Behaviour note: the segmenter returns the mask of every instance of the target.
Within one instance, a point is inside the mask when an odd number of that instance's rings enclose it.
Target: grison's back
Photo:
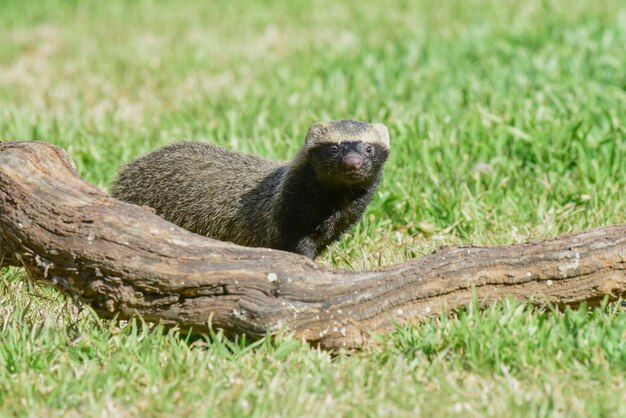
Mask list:
[[[122,170],[113,188],[113,196],[127,202],[152,207],[163,218],[193,232],[226,241],[233,241],[252,246],[268,246],[274,239],[270,223],[275,191],[280,182],[283,166],[280,162],[272,161],[251,155],[229,151],[207,143],[199,142],[182,142],[162,148],[135,161]]]

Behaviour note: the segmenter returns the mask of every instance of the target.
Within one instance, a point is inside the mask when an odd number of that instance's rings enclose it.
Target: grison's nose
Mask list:
[[[347,170],[353,171],[359,169],[362,164],[363,164],[363,160],[361,157],[354,155],[347,155],[342,158],[342,162],[344,166]]]

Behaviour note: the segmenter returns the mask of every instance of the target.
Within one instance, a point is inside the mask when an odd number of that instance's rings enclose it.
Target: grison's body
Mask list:
[[[274,248],[298,253],[314,258],[361,218],[373,195],[389,152],[389,135],[385,125],[351,121],[316,123],[309,129],[304,146],[291,162],[270,161],[256,156],[229,151],[204,142],[184,142],[167,146],[138,159],[123,169],[113,187],[113,196],[121,200],[154,208],[160,216],[190,231],[220,240],[248,246]]]

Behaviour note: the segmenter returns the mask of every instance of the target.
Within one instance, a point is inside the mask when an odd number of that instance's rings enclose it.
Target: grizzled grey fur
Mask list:
[[[270,161],[256,156],[229,151],[204,142],[183,142],[164,147],[136,160],[123,169],[113,187],[113,196],[123,201],[152,207],[162,217],[190,231],[220,240],[248,246],[275,248],[298,253],[314,258],[361,218],[379,181],[389,150],[389,134],[385,125],[346,120],[314,124],[307,134],[304,145],[291,162]]]

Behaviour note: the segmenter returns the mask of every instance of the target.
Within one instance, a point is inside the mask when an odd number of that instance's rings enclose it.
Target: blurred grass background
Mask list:
[[[107,190],[120,165],[159,146],[183,139],[205,140],[234,149],[279,159],[290,159],[302,143],[307,129],[314,121],[349,118],[383,122],[391,129],[392,152],[381,186],[363,221],[320,259],[323,264],[351,268],[374,268],[424,254],[441,245],[512,243],[626,221],[626,4],[619,0],[577,0],[366,1],[156,1],[0,0],[0,140],[46,140],[67,149],[85,179]],[[459,319],[442,319],[400,330],[378,349],[351,356],[330,357],[287,338],[254,348],[219,340],[191,346],[175,336],[134,323],[121,329],[76,309],[54,290],[29,287],[21,271],[4,269],[0,282],[0,412],[9,415],[159,415],[177,412],[182,415],[289,416],[443,416],[623,416],[626,411],[626,319],[612,306],[563,314],[533,311],[512,302],[481,313],[468,312]]]

